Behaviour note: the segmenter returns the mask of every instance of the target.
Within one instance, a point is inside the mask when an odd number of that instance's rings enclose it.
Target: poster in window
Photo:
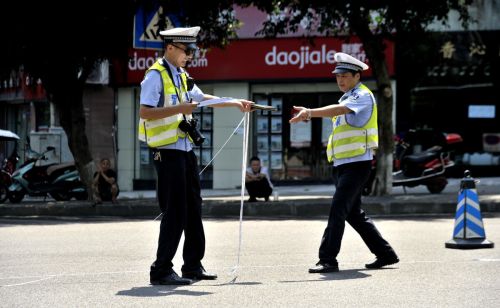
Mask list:
[[[209,147],[213,146],[212,145],[211,134],[210,132],[204,132],[203,135],[205,138],[205,140],[202,145],[204,148]]]
[[[268,105],[268,101],[267,98],[259,98],[261,99],[257,99],[256,102],[258,105],[262,105],[266,106]]]
[[[331,118],[322,118],[322,138],[321,138],[323,146],[327,147],[329,137],[332,131],[333,125]]]
[[[261,116],[257,118],[257,132],[260,133],[267,133],[268,131],[268,118],[265,116]]]
[[[272,117],[271,120],[271,132],[274,133],[281,133],[282,131],[282,121],[281,117]]]
[[[260,151],[267,151],[269,148],[268,141],[268,137],[267,135],[265,136],[258,136],[257,141],[257,150]]]
[[[271,150],[274,151],[281,151],[282,149],[282,136],[280,135],[272,135],[271,138]]]
[[[149,165],[150,161],[150,151],[146,144],[142,142],[141,141],[140,148],[140,164],[143,165]]]
[[[308,147],[311,145],[311,121],[306,122],[302,122],[296,123],[290,125],[290,143],[291,147],[299,148]]]
[[[259,157],[261,161],[261,165],[264,166],[269,167],[269,153],[267,152],[258,152],[258,157]]]
[[[274,170],[283,168],[282,153],[280,152],[278,153],[271,153],[271,169],[275,169]]]
[[[272,111],[272,114],[281,114],[282,112],[282,106],[283,102],[281,97],[276,97],[271,99],[271,105],[277,109],[276,111]]]
[[[206,151],[202,151],[201,156],[201,165],[205,166],[208,165],[211,159],[211,151],[209,150],[204,150]]]
[[[212,128],[212,117],[209,115],[204,115],[201,125],[201,129],[204,130],[211,130]]]

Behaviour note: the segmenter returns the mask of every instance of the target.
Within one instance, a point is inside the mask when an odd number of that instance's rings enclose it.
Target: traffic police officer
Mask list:
[[[319,250],[319,262],[313,267],[309,269],[310,273],[338,272],[337,256],[340,249],[346,221],[358,232],[367,246],[376,257],[375,261],[364,266],[368,268],[378,268],[399,262],[398,258],[392,247],[381,235],[371,220],[361,208],[361,197],[362,189],[369,176],[374,152],[378,145],[377,112],[377,107],[375,99],[372,93],[365,85],[360,82],[361,72],[368,69],[368,65],[347,54],[338,52],[334,57],[336,64],[334,71],[339,88],[344,94],[340,99],[338,104],[312,109],[293,106],[297,113],[289,122],[309,121],[312,117],[328,117],[333,119],[333,130],[330,136],[327,148],[328,161],[334,163],[334,181],[336,188],[331,207],[327,226],[324,232]]]
[[[159,32],[165,43],[164,56],[154,63],[147,71],[141,85],[140,104],[139,139],[147,144],[152,151],[154,163],[157,174],[157,193],[162,215],[156,259],[150,269],[150,283],[155,284],[169,284],[182,285],[191,284],[192,280],[207,279],[216,279],[217,275],[206,272],[201,262],[205,252],[205,238],[201,214],[202,201],[198,166],[192,143],[194,137],[186,127],[191,118],[191,114],[199,102],[217,97],[203,93],[194,83],[189,82],[190,78],[184,68],[192,58],[197,49],[196,40],[200,27],[175,28]],[[172,261],[179,244],[183,231],[185,238],[183,254],[182,278],[174,271]],[[252,102],[243,99],[214,105],[218,107],[234,106],[245,112],[250,111]]]

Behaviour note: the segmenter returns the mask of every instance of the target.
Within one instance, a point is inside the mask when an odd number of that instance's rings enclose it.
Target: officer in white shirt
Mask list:
[[[361,72],[368,69],[368,65],[345,53],[336,53],[334,57],[337,63],[334,72],[339,88],[344,94],[340,99],[338,104],[312,109],[293,106],[297,113],[289,122],[309,121],[314,117],[328,117],[333,119],[333,130],[327,148],[328,161],[334,164],[334,181],[336,188],[331,207],[327,226],[324,232],[319,250],[319,262],[308,270],[311,273],[339,272],[337,257],[340,249],[346,221],[358,232],[369,249],[376,257],[375,261],[364,266],[368,268],[379,268],[399,262],[398,257],[391,246],[381,235],[371,220],[361,208],[361,196],[362,190],[369,176],[374,152],[378,145],[377,110],[377,104],[372,93],[365,85],[360,82]]]
[[[196,157],[193,151],[193,142],[204,141],[196,133],[191,114],[200,101],[217,97],[204,93],[197,87],[184,69],[197,50],[196,37],[201,27],[175,28],[159,32],[165,43],[164,55],[149,68],[141,84],[140,105],[140,119],[138,127],[138,135],[140,140],[147,143],[153,154],[153,159],[157,175],[157,194],[160,208],[163,214],[160,230],[156,259],[150,268],[150,280],[151,284],[182,285],[191,284],[193,280],[207,279],[211,280],[216,279],[217,275],[206,272],[201,262],[205,252],[205,238],[202,220],[202,203],[199,174]],[[183,255],[182,278],[173,270],[172,260],[176,253],[183,231],[185,236]],[[213,106],[218,107],[237,107],[243,112],[250,112],[253,102],[242,99]]]

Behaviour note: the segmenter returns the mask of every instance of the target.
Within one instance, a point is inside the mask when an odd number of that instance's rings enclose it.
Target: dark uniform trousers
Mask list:
[[[361,208],[361,198],[362,190],[369,176],[371,168],[371,161],[360,161],[341,165],[334,168],[334,182],[336,189],[331,206],[328,223],[323,235],[319,251],[319,257],[320,261],[328,263],[337,263],[336,259],[341,247],[341,243],[345,227],[345,221],[347,221],[361,237],[372,253],[379,257],[395,254],[389,243],[383,238],[371,220]]]
[[[183,250],[183,256],[184,264],[181,271],[197,270],[201,265],[201,261],[205,252],[205,238],[202,220],[202,212],[201,207],[202,201],[199,174],[196,157],[193,151],[168,150],[153,150],[154,165],[157,172],[157,195],[163,216],[161,221],[156,261],[151,265],[150,277],[157,278],[172,272],[173,265],[172,261],[178,248],[183,230],[185,239]]]

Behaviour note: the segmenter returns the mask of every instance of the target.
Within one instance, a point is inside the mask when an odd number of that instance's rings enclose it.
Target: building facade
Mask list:
[[[329,37],[317,37],[311,40],[294,37],[282,37],[274,39],[255,38],[254,33],[259,30],[253,26],[266,16],[254,10],[238,11],[245,26],[239,33],[240,39],[233,41],[224,49],[201,49],[186,69],[204,92],[224,97],[247,98],[259,104],[274,106],[278,111],[256,111],[251,114],[249,156],[259,156],[265,166],[269,167],[272,180],[279,183],[330,181],[331,170],[325,159],[327,139],[331,131],[331,120],[316,121],[290,126],[288,122],[293,113],[293,106],[320,107],[337,102],[341,95],[332,72],[334,65],[333,55],[337,52],[346,52],[367,63],[366,55],[360,42],[356,37],[335,38]],[[118,124],[118,154],[119,186],[125,190],[154,188],[155,176],[148,148],[137,140],[137,131],[140,85],[146,69],[162,54],[160,37],[155,40],[136,43],[136,48],[131,49],[128,71],[117,78]],[[241,185],[242,146],[242,129],[238,130],[222,151],[212,161],[244,115],[234,108],[213,108],[204,107],[194,113],[201,123],[200,129],[207,139],[201,147],[195,148],[201,169],[205,169],[201,175],[202,186],[209,188],[233,188]],[[394,75],[394,44],[387,41],[386,58],[390,74]],[[363,80],[372,90],[376,87],[370,70],[363,74]],[[139,30],[134,37],[144,37]],[[140,18],[149,18],[154,21],[155,15]],[[396,84],[393,80],[392,87],[396,92]],[[141,24],[155,24],[142,20]]]

